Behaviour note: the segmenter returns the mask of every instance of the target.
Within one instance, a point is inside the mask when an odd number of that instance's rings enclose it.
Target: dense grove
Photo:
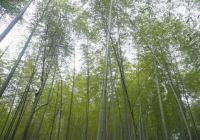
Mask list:
[[[0,37],[0,140],[81,140],[196,140],[200,140],[200,38],[200,10],[199,0],[189,0],[184,1],[168,0],[94,0],[0,0]]]

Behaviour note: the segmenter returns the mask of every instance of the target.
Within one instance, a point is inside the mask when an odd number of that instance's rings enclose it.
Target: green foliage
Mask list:
[[[24,3],[25,0],[19,0],[15,1],[11,0],[1,0],[0,3],[0,7],[4,8],[6,11],[7,12],[13,14],[14,14],[20,11],[19,5],[22,3]]]
[[[66,139],[67,131],[69,124],[69,140],[76,140],[85,139],[90,140],[97,139],[99,123],[102,118],[102,111],[106,117],[106,129],[105,131],[107,139],[120,140],[126,139],[155,140],[181,140],[192,139],[197,140],[200,133],[200,108],[199,104],[200,92],[199,80],[200,74],[199,48],[200,34],[198,30],[193,28],[177,17],[169,16],[165,13],[164,18],[153,16],[155,5],[160,2],[153,2],[139,1],[123,0],[117,2],[113,0],[113,7],[111,7],[111,0],[95,1],[84,0],[80,1],[59,0],[50,2],[45,12],[42,14],[45,6],[48,1],[40,1],[36,15],[43,15],[27,52],[14,73],[11,81],[7,86],[4,95],[0,101],[0,139],[4,139],[7,134],[10,140],[13,133],[15,139],[20,139],[28,122],[30,126],[28,130],[26,139],[36,139],[40,140],[49,139]],[[0,85],[3,82],[13,64],[5,54],[0,61]],[[12,3],[22,4],[23,1],[14,2],[2,0],[0,4],[8,13],[13,12],[19,8]],[[111,25],[111,30],[108,34],[108,25]],[[28,119],[33,112],[32,121]],[[81,64],[77,63],[77,59],[80,59]],[[35,104],[36,106],[35,110],[31,112]],[[168,139],[164,134],[166,130]],[[134,59],[128,59],[134,55]],[[188,136],[191,130],[191,138]],[[111,13],[112,18],[108,19]],[[130,130],[130,135],[126,131]],[[44,89],[41,87],[44,83]],[[16,127],[16,133],[13,132]],[[107,22],[111,20],[111,24]],[[74,70],[73,65],[76,66]]]
[[[153,20],[149,21],[148,18],[139,16],[137,22],[138,24],[137,39],[139,43],[140,44],[147,45],[151,45],[155,47],[160,46],[177,45],[179,42],[179,40],[184,40],[183,31],[184,30],[184,26],[180,21],[174,20],[159,21],[155,19],[156,20]]]

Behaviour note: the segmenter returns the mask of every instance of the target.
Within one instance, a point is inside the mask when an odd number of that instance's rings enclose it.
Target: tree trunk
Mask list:
[[[165,121],[164,113],[162,101],[160,93],[160,87],[157,75],[157,70],[155,62],[154,61],[155,72],[154,70],[155,77],[154,81],[156,85],[157,95],[158,97],[159,107],[161,118],[162,125],[164,133],[164,140],[168,140],[168,134]]]
[[[14,26],[21,18],[26,11],[27,9],[34,0],[30,0],[22,10],[19,14],[19,15],[16,16],[7,27],[0,35],[0,42],[4,39],[9,32]]]
[[[87,140],[88,138],[88,127],[89,113],[89,109],[90,93],[90,70],[89,65],[90,61],[89,58],[89,54],[88,43],[86,46],[86,58],[87,68],[87,72],[86,87],[86,101],[85,116],[85,120],[84,129],[83,136],[83,140]]]
[[[42,116],[40,121],[37,127],[36,126],[36,131],[33,135],[33,138],[36,139],[37,139],[40,132],[40,130],[42,126],[43,122],[47,109],[48,105],[50,102],[50,98],[52,95],[53,89],[55,78],[56,70],[56,66],[55,68],[52,80],[48,94],[48,96],[46,102],[45,107],[43,111],[41,116]]]
[[[70,138],[70,132],[71,118],[73,106],[73,101],[75,86],[75,76],[76,72],[75,65],[75,52],[76,54],[75,50],[75,46],[74,49],[74,63],[73,72],[72,87],[71,96],[69,110],[70,108],[68,117],[67,122],[67,127],[66,136],[66,140],[69,140]]]
[[[52,138],[53,131],[56,120],[56,118],[58,114],[58,101],[59,95],[58,97],[59,91],[59,85],[58,87],[57,94],[55,106],[54,114],[53,119],[51,123],[51,125],[49,130],[49,134],[48,135],[47,140],[51,140]]]
[[[112,115],[111,114],[112,123],[112,130],[113,134],[112,132],[112,138],[113,140],[117,140],[117,136],[116,133],[117,135],[116,126],[116,122],[115,107],[115,98],[114,100],[115,94],[116,94],[114,89],[115,85],[113,79],[112,70],[111,59],[109,54],[109,62],[110,70],[109,68],[110,72],[110,76],[111,88],[111,109]]]
[[[62,83],[63,85],[62,81],[62,77],[61,80],[61,86],[60,89],[61,89],[60,93],[61,91],[60,100],[59,105],[60,103],[59,112],[59,116],[58,129],[57,136],[56,140],[59,140],[60,138],[61,122],[62,116],[62,107],[63,101],[62,103],[63,93],[63,87]]]

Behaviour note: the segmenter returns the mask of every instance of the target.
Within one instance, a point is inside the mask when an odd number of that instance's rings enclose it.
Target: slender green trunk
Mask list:
[[[112,116],[111,114],[112,124],[112,130],[113,134],[112,132],[112,138],[113,140],[117,140],[117,135],[116,126],[116,122],[115,107],[115,98],[114,100],[115,94],[116,94],[114,89],[115,85],[113,79],[112,71],[111,58],[109,54],[109,62],[110,70],[109,68],[110,72],[110,76],[111,88],[111,108]]]
[[[1,52],[0,59],[1,59],[5,53],[9,48],[11,46],[8,45],[2,53]]]
[[[90,73],[89,62],[90,64],[89,56],[89,52],[88,43],[86,46],[86,58],[87,68],[87,72],[86,87],[86,101],[85,116],[85,120],[84,129],[83,136],[83,140],[87,140],[88,138],[88,129],[89,113],[89,109],[90,93]]]
[[[58,106],[59,92],[59,83],[58,85],[57,93],[56,97],[55,108],[54,113],[51,124],[50,128],[47,130],[49,130],[47,136],[48,134],[47,139],[47,140],[51,140],[52,138],[52,136],[55,124],[57,115],[58,115]]]
[[[155,81],[157,93],[159,105],[159,107],[161,118],[162,125],[164,133],[164,140],[168,140],[168,134],[165,121],[164,113],[162,101],[160,93],[160,87],[157,75],[156,65],[154,65],[155,69]]]
[[[33,137],[36,139],[38,138],[40,132],[44,119],[47,109],[48,105],[50,102],[50,97],[52,96],[54,81],[55,81],[56,67],[55,68],[55,69],[52,80],[48,94],[48,95],[45,106],[44,110],[43,110],[41,119],[37,128],[36,127],[36,131]]]
[[[60,86],[61,91],[59,105],[60,103],[59,108],[59,116],[58,129],[57,136],[56,140],[59,140],[60,138],[61,125],[62,117],[62,108],[63,100],[62,102],[63,94],[63,83],[61,78],[61,88]]]
[[[75,87],[75,76],[76,72],[75,65],[75,55],[76,57],[75,52],[76,54],[75,50],[75,46],[74,49],[74,59],[73,57],[74,61],[73,74],[72,85],[71,96],[69,110],[70,108],[68,117],[67,122],[67,127],[66,136],[66,140],[70,140],[70,133],[71,119],[73,107],[73,102]]]

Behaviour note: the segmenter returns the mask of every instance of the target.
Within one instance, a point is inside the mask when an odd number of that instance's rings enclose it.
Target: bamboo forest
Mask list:
[[[200,140],[200,0],[0,0],[0,140]]]

